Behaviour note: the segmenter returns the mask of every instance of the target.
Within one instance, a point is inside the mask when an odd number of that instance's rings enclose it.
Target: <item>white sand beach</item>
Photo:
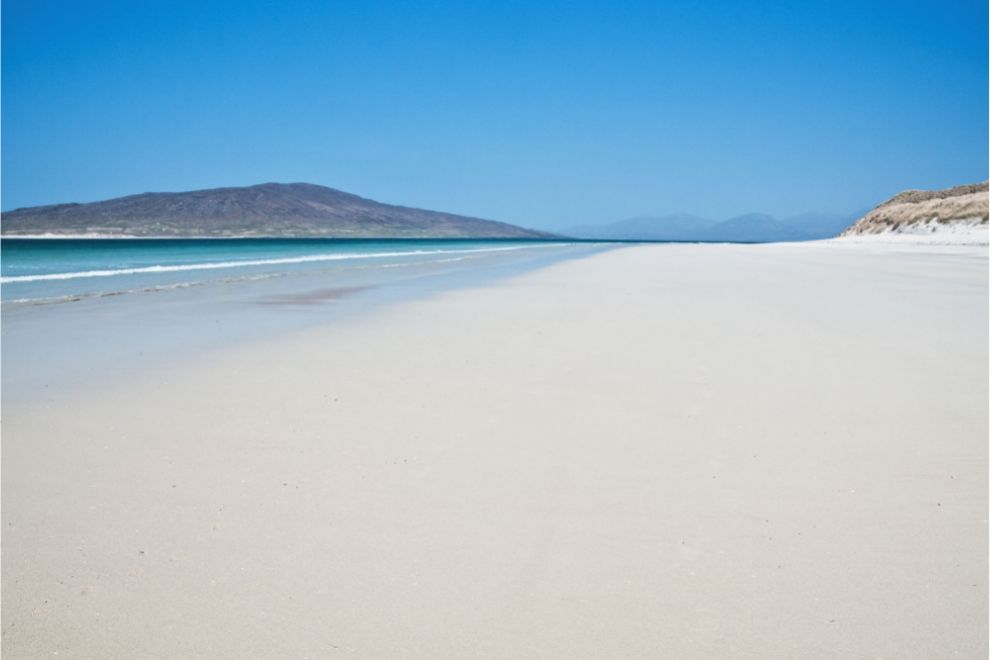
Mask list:
[[[832,240],[847,244],[856,243],[876,244],[880,243],[926,245],[956,245],[987,246],[990,242],[990,226],[980,218],[974,218],[967,221],[955,221],[951,223],[940,223],[935,218],[901,228],[897,231],[888,231],[880,233],[864,233],[846,236]]]
[[[986,658],[988,639],[988,248],[833,244],[635,246],[563,262],[487,286],[454,290],[269,340],[239,344],[63,398],[5,405],[2,455],[3,644],[4,658],[754,658]]]

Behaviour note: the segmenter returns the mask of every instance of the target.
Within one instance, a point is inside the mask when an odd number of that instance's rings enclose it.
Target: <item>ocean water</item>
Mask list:
[[[88,297],[157,292],[165,289],[271,279],[296,275],[322,275],[325,282],[347,280],[356,273],[371,274],[370,281],[386,281],[399,275],[386,270],[406,267],[410,271],[424,272],[430,266],[482,261],[521,251],[544,251],[573,244],[547,241],[445,240],[240,239],[182,240],[98,239],[4,239],[0,244],[0,290],[5,304],[73,302]]]
[[[310,325],[340,322],[369,309],[455,287],[476,286],[562,260],[591,254],[614,246],[578,241],[255,239],[102,239],[5,239],[0,242],[0,308],[2,315],[2,380],[4,401],[31,400],[76,388],[91,389],[124,376],[236,342],[263,339]]]

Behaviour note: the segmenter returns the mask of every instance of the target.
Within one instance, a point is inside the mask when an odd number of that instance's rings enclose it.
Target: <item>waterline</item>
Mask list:
[[[425,256],[439,254],[462,254],[495,252],[554,246],[559,247],[565,243],[542,243],[540,244],[456,250],[422,250],[360,253],[354,254],[326,254],[266,259],[195,263],[195,264],[160,265],[132,268],[97,270],[0,277],[0,284],[27,282],[49,281],[125,275],[164,273],[203,270],[225,269],[258,266],[298,264],[319,262],[409,256]]]

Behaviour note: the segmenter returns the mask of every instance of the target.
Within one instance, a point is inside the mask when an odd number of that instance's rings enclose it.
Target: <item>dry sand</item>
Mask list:
[[[881,243],[931,245],[952,245],[987,246],[990,242],[990,227],[987,222],[978,218],[974,218],[967,220],[960,220],[944,223],[935,218],[902,226],[895,230],[852,234],[829,240],[847,243]]]
[[[987,563],[988,303],[986,250],[820,244],[763,246],[655,246],[621,249],[527,274],[487,288],[452,292],[375,311],[359,319],[258,345],[239,347],[55,404],[6,406],[3,441],[3,658],[981,658],[987,655]]]

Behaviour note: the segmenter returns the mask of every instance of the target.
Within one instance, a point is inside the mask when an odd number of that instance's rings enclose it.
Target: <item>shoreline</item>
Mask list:
[[[51,240],[56,239],[79,240],[114,240],[118,239],[131,240],[269,240],[302,241],[310,240],[369,241],[393,241],[397,242],[412,241],[495,241],[518,242],[556,242],[561,241],[590,242],[594,239],[582,239],[563,236],[527,237],[497,236],[396,236],[392,235],[379,237],[371,236],[289,235],[192,235],[155,236],[116,234],[1,234],[1,239]]]
[[[987,646],[987,259],[985,250],[795,244],[750,246],[673,244],[609,250],[488,282],[380,306],[342,323],[318,325],[163,365],[126,384],[56,402],[4,406],[3,516],[4,650],[14,657],[267,657],[283,655],[437,658],[768,657],[981,657]]]
[[[5,402],[56,401],[88,388],[111,389],[122,379],[132,379],[146,372],[193,360],[233,346],[272,339],[307,327],[349,322],[377,309],[416,299],[424,299],[458,288],[482,286],[535,269],[617,247],[612,245],[582,244],[576,245],[549,243],[531,246],[540,250],[501,248],[488,251],[438,253],[438,262],[402,262],[403,252],[394,262],[381,263],[382,255],[349,257],[297,264],[290,258],[288,266],[318,267],[314,270],[235,273],[219,280],[146,281],[116,277],[90,279],[115,281],[111,288],[38,299],[10,300],[10,284],[3,284],[3,350]],[[172,274],[156,270],[155,276]],[[377,264],[362,265],[373,258]]]

